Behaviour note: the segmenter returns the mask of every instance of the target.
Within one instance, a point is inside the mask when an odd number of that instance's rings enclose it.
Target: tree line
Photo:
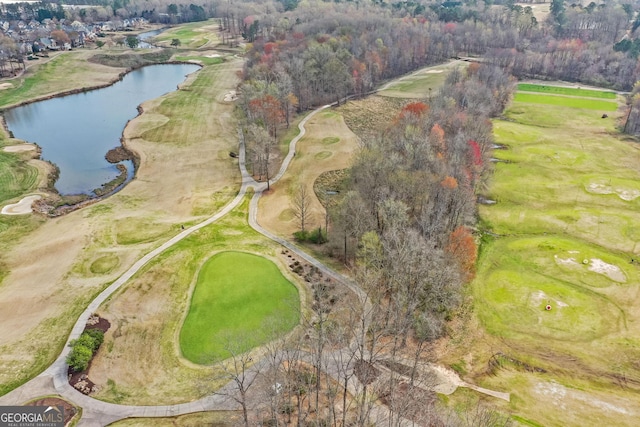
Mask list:
[[[395,333],[405,338],[411,329],[428,341],[439,337],[444,333],[446,320],[451,318],[461,299],[462,285],[473,277],[477,250],[473,234],[476,218],[476,194],[490,164],[489,158],[493,142],[490,118],[502,113],[514,90],[514,79],[496,66],[472,64],[465,72],[457,70],[449,75],[444,86],[428,103],[416,102],[406,105],[388,130],[377,137],[362,141],[363,148],[357,155],[350,171],[349,192],[331,214],[330,239],[345,242],[344,258],[349,256],[348,245],[355,249],[358,264],[364,263],[368,271],[375,270],[376,281],[367,284],[382,293],[380,304],[385,306],[383,317],[395,325]]]

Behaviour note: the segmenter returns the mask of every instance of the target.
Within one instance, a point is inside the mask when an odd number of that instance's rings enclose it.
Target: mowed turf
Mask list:
[[[617,102],[586,98],[578,98],[563,96],[541,94],[522,92],[517,92],[513,100],[519,102],[562,106],[567,107],[607,111],[615,111],[618,107]]]
[[[219,25],[218,20],[207,20],[209,21],[197,22],[188,24],[166,30],[155,37],[155,40],[161,42],[170,42],[174,39],[178,39],[181,43],[180,47],[185,48],[191,48],[195,49],[203,47],[209,43],[219,41],[215,33]]]
[[[266,331],[277,329],[282,333],[292,329],[298,323],[299,299],[296,287],[283,276],[276,265],[264,257],[241,252],[225,251],[211,257],[201,268],[191,302],[190,308],[180,333],[180,347],[185,358],[199,364],[207,364],[230,356],[229,350],[232,346],[234,351],[246,351],[264,342],[269,339]]]
[[[586,89],[557,86],[552,86],[526,83],[521,83],[517,85],[518,91],[545,93],[563,95],[586,97],[591,98],[612,99],[616,99],[616,94],[615,92]]]
[[[38,170],[34,167],[27,164],[19,159],[19,155],[2,151],[0,146],[0,203],[19,196],[33,189],[37,185],[38,179]]]
[[[488,336],[477,347],[488,346],[490,354],[477,357],[486,364],[476,368],[485,372],[487,358],[499,352],[545,370],[543,375],[503,367],[481,381],[482,385],[511,393],[512,398],[507,410],[530,425],[586,426],[607,425],[631,426],[640,416],[640,401],[634,388],[619,387],[618,376],[635,380],[640,379],[640,369],[635,361],[640,360],[640,304],[638,300],[640,277],[640,233],[637,226],[640,222],[640,155],[636,143],[625,141],[618,132],[619,117],[615,114],[603,120],[601,112],[559,104],[542,106],[520,101],[520,92],[504,114],[505,120],[494,120],[495,141],[508,149],[494,151],[493,156],[503,161],[496,164],[488,195],[496,204],[479,206],[483,225],[491,231],[484,238],[473,288],[475,310]],[[582,102],[599,101],[541,94],[544,99],[575,99]]]

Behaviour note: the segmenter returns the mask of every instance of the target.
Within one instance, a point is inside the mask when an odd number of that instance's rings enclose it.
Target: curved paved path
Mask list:
[[[217,409],[237,409],[237,405],[220,394],[210,396],[191,402],[173,405],[144,406],[122,405],[104,402],[84,395],[68,384],[66,358],[70,351],[69,343],[80,336],[92,314],[96,312],[101,304],[137,273],[141,268],[158,255],[188,236],[220,219],[240,204],[250,187],[254,187],[255,193],[251,203],[249,224],[262,234],[282,244],[338,281],[345,282],[357,294],[361,293],[357,287],[342,276],[328,268],[286,241],[271,234],[258,225],[256,219],[257,202],[268,184],[256,182],[247,171],[245,165],[246,155],[243,138],[240,138],[239,159],[242,181],[240,189],[236,197],[220,211],[201,223],[183,231],[141,258],[111,285],[104,290],[90,303],[77,320],[60,355],[44,372],[13,391],[0,398],[0,405],[18,405],[30,399],[49,394],[57,394],[83,408],[83,415],[78,426],[103,426],[120,419],[132,417],[165,417]],[[300,132],[290,143],[289,151],[277,175],[269,183],[276,183],[285,173],[295,154],[296,143],[305,135],[306,131],[304,126],[311,117],[330,106],[326,105],[313,111],[298,124]],[[234,387],[230,383],[227,387]]]
[[[0,405],[20,405],[28,400],[45,395],[58,394],[84,409],[78,426],[104,426],[121,419],[132,417],[167,417],[210,410],[237,410],[240,406],[225,396],[233,392],[234,388],[232,382],[216,394],[195,401],[172,405],[144,406],[122,405],[104,402],[85,395],[68,384],[66,358],[70,350],[69,343],[81,335],[89,318],[105,300],[121,287],[146,264],[155,257],[188,236],[218,220],[227,214],[240,204],[250,187],[254,188],[255,193],[251,200],[249,210],[249,225],[264,236],[277,242],[319,269],[322,273],[347,286],[362,300],[366,301],[366,295],[355,283],[331,269],[287,241],[267,231],[257,223],[257,213],[258,201],[268,184],[256,182],[246,170],[246,152],[242,135],[239,130],[239,161],[242,183],[237,196],[219,212],[203,222],[183,231],[143,257],[134,264],[121,276],[94,299],[79,317],[72,330],[63,351],[52,365],[35,378],[0,398]],[[305,117],[298,125],[300,132],[290,143],[289,151],[275,177],[269,181],[271,185],[277,182],[285,173],[295,154],[296,143],[306,134],[305,124],[316,114],[334,104],[330,104],[318,108]]]

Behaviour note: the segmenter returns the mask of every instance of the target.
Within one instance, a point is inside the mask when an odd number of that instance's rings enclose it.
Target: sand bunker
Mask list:
[[[436,70],[427,70],[426,73],[431,74],[441,73],[445,70],[438,69],[434,69]]]
[[[606,195],[611,194],[615,194],[622,199],[626,201],[631,201],[639,197],[640,197],[640,190],[632,190],[620,188],[614,188],[607,184],[595,183],[590,183],[586,188],[587,191],[594,194],[601,194]]]
[[[554,255],[555,262],[559,265],[573,265],[577,266],[581,265],[574,259],[576,258],[570,258],[564,259],[557,256],[559,255]]]
[[[619,267],[605,262],[600,259],[596,258],[592,258],[589,266],[589,270],[600,274],[604,274],[612,280],[622,283],[626,282],[626,276]]]
[[[562,301],[550,298],[547,294],[540,290],[532,293],[530,297],[532,303],[534,307],[538,308],[541,304],[546,303],[552,304],[552,309],[556,307],[561,308],[568,307],[569,305]]]
[[[544,301],[546,302],[548,299],[548,297],[543,291],[539,290],[531,294],[531,301],[533,302],[534,306],[538,306],[539,305]]]
[[[33,212],[31,207],[33,202],[42,198],[42,196],[38,195],[31,195],[25,197],[17,203],[4,206],[0,212],[1,214],[8,215],[16,215],[29,214]]]
[[[230,91],[225,95],[224,100],[226,102],[231,102],[237,100],[237,95],[235,90],[231,90],[233,91]]]
[[[36,145],[32,144],[21,144],[17,145],[14,145],[8,146],[3,149],[5,152],[20,152],[31,151],[36,149]]]
[[[219,54],[208,54],[210,55],[206,55],[205,57],[210,58],[216,58],[222,56]]]
[[[14,86],[10,83],[1,83],[0,86],[0,90],[3,90],[8,89],[13,87]]]

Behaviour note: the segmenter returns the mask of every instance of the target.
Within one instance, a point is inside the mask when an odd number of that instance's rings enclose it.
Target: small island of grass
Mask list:
[[[234,344],[234,350],[245,351],[263,343],[268,338],[267,334],[261,333],[265,328],[265,322],[273,319],[270,331],[276,328],[278,333],[286,333],[298,324],[299,298],[297,288],[284,277],[276,265],[269,260],[260,256],[239,252],[228,251],[216,254],[207,261],[200,270],[187,316],[180,332],[180,346],[183,356],[194,363],[205,364],[228,357],[228,343],[225,337],[242,337]],[[236,348],[239,343],[244,348]]]

